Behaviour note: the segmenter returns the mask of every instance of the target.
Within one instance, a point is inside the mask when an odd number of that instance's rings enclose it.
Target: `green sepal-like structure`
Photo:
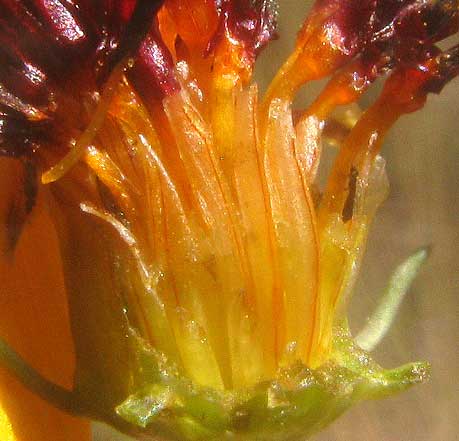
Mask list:
[[[162,357],[139,340],[139,353],[149,382],[117,407],[118,415],[153,439],[201,441],[220,440],[295,441],[306,439],[333,421],[352,405],[364,400],[384,397],[397,393],[426,380],[429,375],[429,365],[425,363],[411,363],[392,370],[384,370],[372,360],[368,353],[356,346],[345,328],[336,328],[333,353],[328,362],[314,371],[299,363],[280,369],[277,376],[273,381],[261,383],[249,390],[231,391],[219,391],[197,386],[179,375],[176,370],[167,365]],[[155,377],[156,383],[150,382]]]

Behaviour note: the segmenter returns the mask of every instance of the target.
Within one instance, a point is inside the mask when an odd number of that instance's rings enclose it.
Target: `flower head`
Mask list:
[[[77,361],[75,388],[70,409],[110,422],[125,431],[175,439],[220,439],[230,433],[243,439],[289,439],[314,433],[339,415],[354,402],[395,392],[426,378],[426,365],[414,364],[390,371],[381,370],[351,339],[345,320],[346,303],[358,271],[370,223],[387,190],[384,162],[379,153],[384,136],[401,115],[421,108],[430,92],[438,93],[459,71],[458,46],[443,51],[434,44],[458,31],[458,1],[357,1],[317,0],[299,33],[295,48],[263,96],[251,78],[257,54],[276,36],[276,6],[272,0],[198,0],[67,2],[58,0],[4,1],[0,39],[6,62],[0,69],[0,153],[22,160],[41,177],[40,192],[44,190],[59,241]],[[354,104],[376,79],[386,77],[381,95],[347,130],[324,190],[316,182],[324,134],[338,106]],[[294,115],[291,102],[305,82],[328,77],[330,81],[311,106]],[[33,209],[34,192],[29,192],[29,204],[15,220],[13,246],[26,213]]]

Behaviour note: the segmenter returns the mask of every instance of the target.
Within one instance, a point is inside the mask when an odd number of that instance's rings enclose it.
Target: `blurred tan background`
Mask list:
[[[378,402],[366,402],[356,407],[315,439],[319,441],[459,441],[459,186],[459,80],[455,79],[440,96],[431,96],[422,112],[403,117],[392,131],[385,144],[383,154],[387,160],[392,192],[380,211],[372,228],[363,269],[350,309],[351,327],[357,331],[369,316],[394,267],[421,245],[433,245],[431,257],[412,287],[389,334],[375,352],[375,358],[385,367],[393,367],[414,360],[429,360],[432,365],[432,378],[429,384],[420,386],[396,397]],[[282,61],[290,52],[297,32],[311,3],[304,0],[280,0],[280,40],[272,44],[259,60],[257,75],[263,83],[272,77]],[[98,427],[96,441],[110,441],[119,440],[114,435]],[[305,100],[314,92],[314,86],[303,92]]]

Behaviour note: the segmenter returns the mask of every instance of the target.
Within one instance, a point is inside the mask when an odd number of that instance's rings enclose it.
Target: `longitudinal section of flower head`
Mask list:
[[[51,186],[50,201],[61,237],[82,384],[90,382],[97,389],[96,374],[112,371],[114,378],[105,377],[107,392],[112,382],[119,385],[112,403],[120,402],[136,381],[129,354],[119,363],[111,347],[119,347],[119,353],[133,353],[122,337],[133,328],[185,375],[199,384],[222,389],[243,388],[274,377],[280,367],[299,361],[309,367],[321,366],[332,354],[332,331],[355,280],[371,220],[387,189],[383,161],[378,155],[384,135],[402,114],[421,108],[428,92],[435,92],[458,73],[457,46],[442,52],[434,43],[457,30],[457,2],[406,2],[317,0],[298,37],[295,47],[264,95],[250,82],[255,59],[267,42],[275,37],[276,11],[272,1],[225,0],[221,2],[190,0],[186,9],[180,0],[157,2],[138,1],[135,8],[102,2],[77,9],[69,5],[67,26],[56,24],[50,10],[7,2],[6,15],[16,22],[28,19],[24,38],[9,46],[8,65],[14,72],[12,84],[1,83],[2,153],[15,157],[35,154],[37,168]],[[321,152],[323,131],[327,129],[336,107],[355,103],[377,78],[389,74],[381,96],[345,130],[334,167],[321,194],[315,182]],[[296,91],[309,81],[329,77],[329,83],[308,108],[292,112]],[[31,50],[34,36],[47,44],[49,51]],[[53,22],[51,41],[37,23]],[[68,49],[73,64],[61,64],[59,56]],[[0,31],[1,40],[9,43],[9,32]],[[17,134],[25,135],[17,146],[13,140]]]

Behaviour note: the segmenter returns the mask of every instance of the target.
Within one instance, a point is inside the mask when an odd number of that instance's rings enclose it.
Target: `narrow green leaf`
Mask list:
[[[400,265],[396,269],[389,282],[387,289],[381,298],[380,302],[375,311],[362,331],[356,336],[355,341],[362,349],[369,351],[373,350],[380,342],[384,337],[388,331],[411,284],[418,273],[422,265],[426,260],[429,253],[427,248],[422,248],[413,254]]]

